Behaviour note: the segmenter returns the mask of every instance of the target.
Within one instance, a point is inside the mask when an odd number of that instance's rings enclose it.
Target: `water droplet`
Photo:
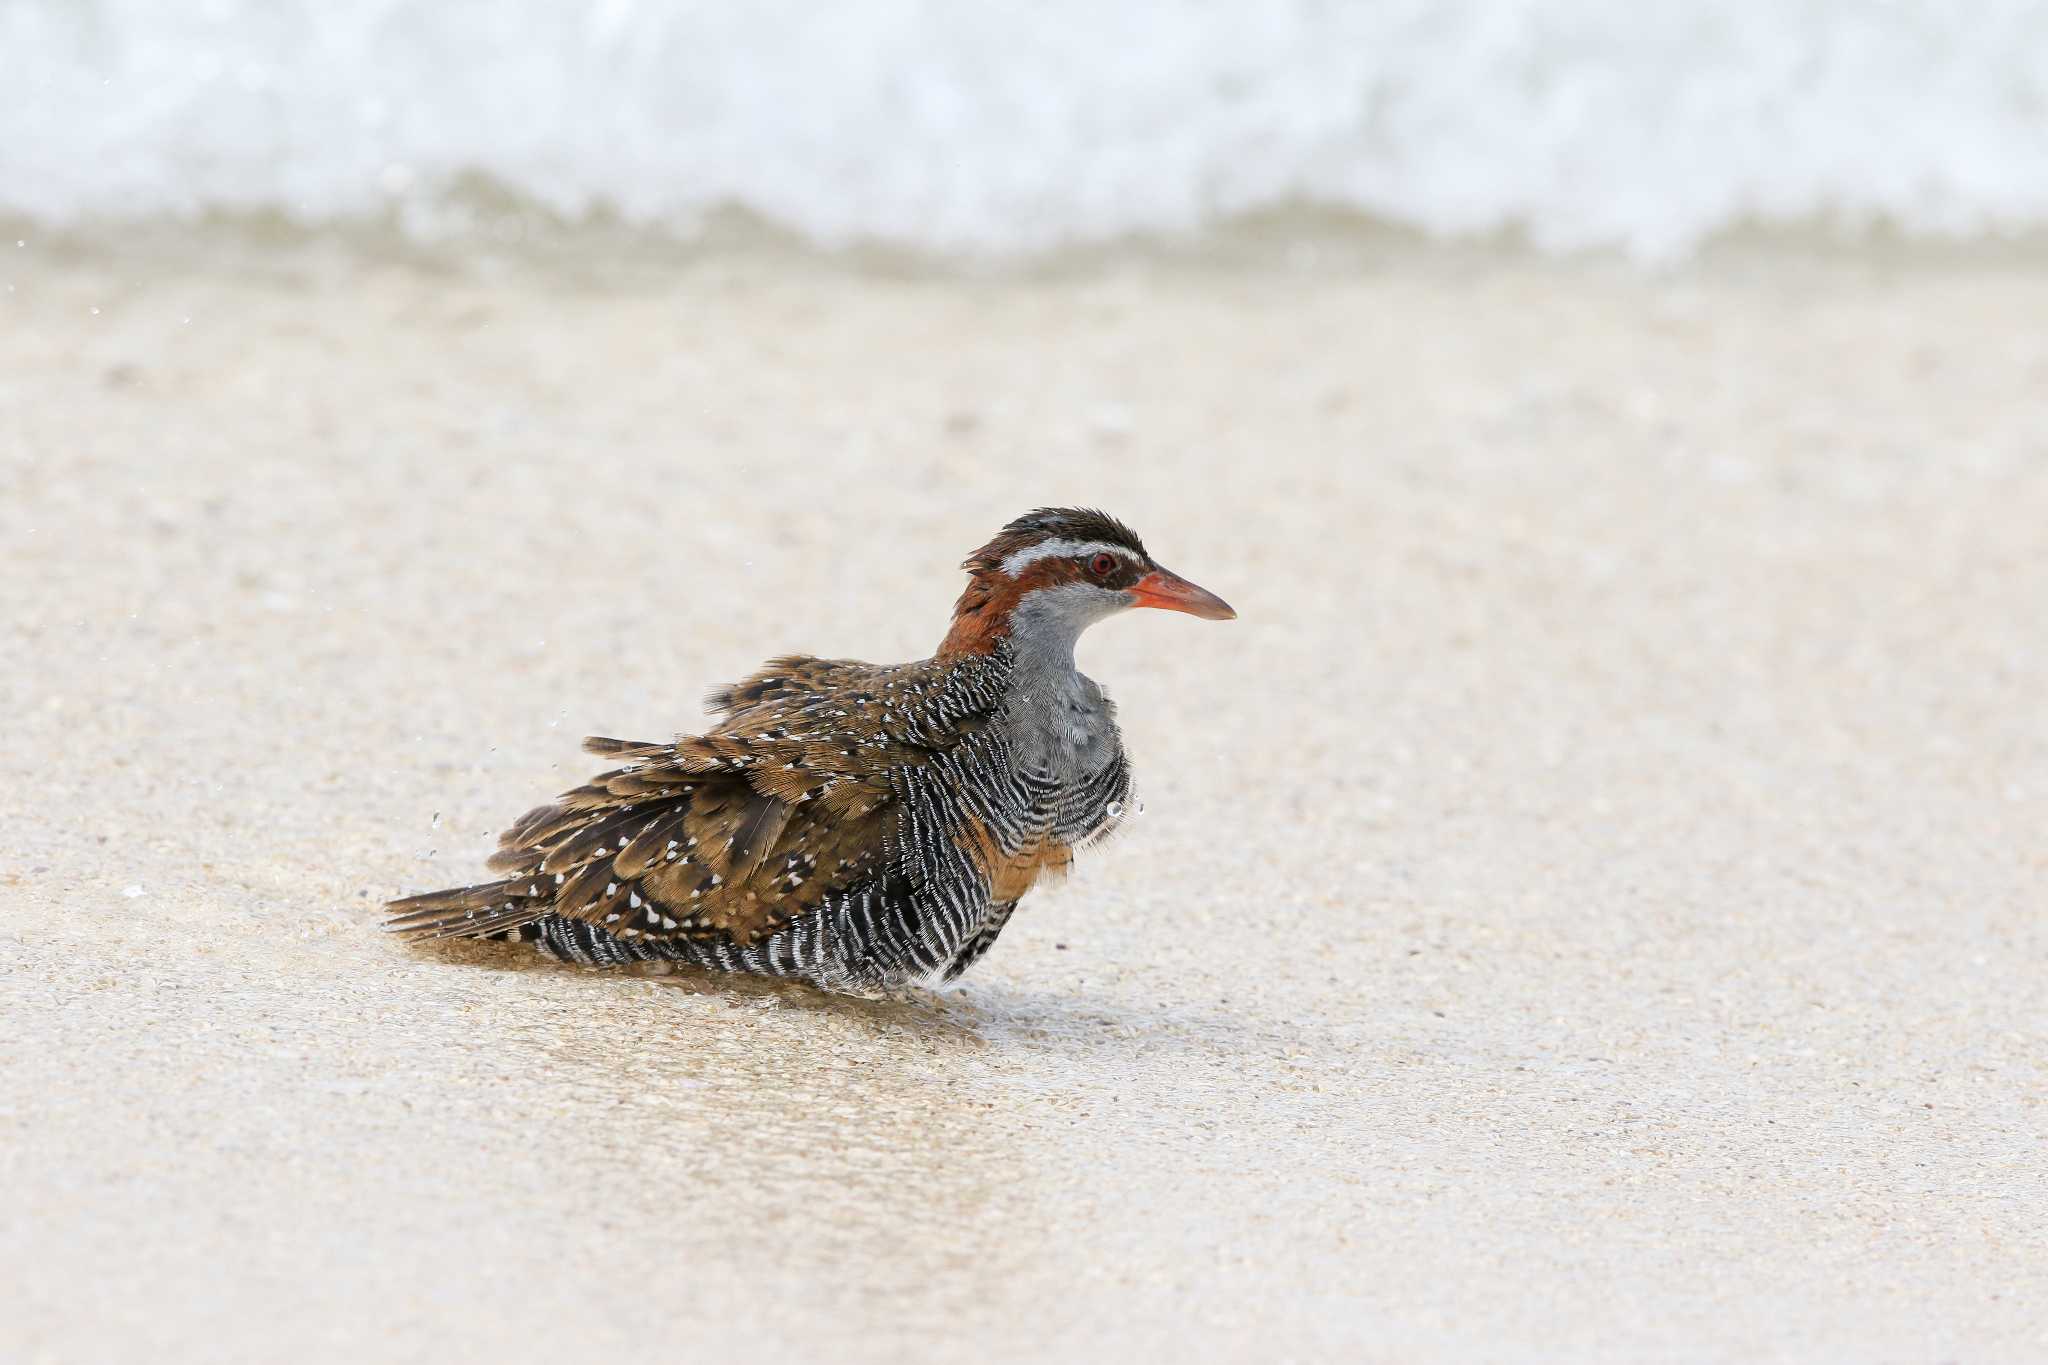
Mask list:
[[[125,897],[131,899],[141,897],[144,893],[144,888],[140,885],[129,885],[123,889],[121,894]]]
[[[1113,819],[1118,818],[1123,814],[1123,804],[1118,801],[1111,801],[1106,808],[1106,813],[1108,817]]]
[[[1143,815],[1147,809],[1144,800],[1140,799],[1136,802],[1134,814],[1139,815]]]

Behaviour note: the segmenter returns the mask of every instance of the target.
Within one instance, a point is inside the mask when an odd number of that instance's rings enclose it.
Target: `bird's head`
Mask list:
[[[1220,598],[1154,562],[1133,530],[1103,512],[1087,509],[1039,509],[1013,521],[962,564],[972,577],[958,604],[940,655],[985,654],[1020,630],[1071,643],[1082,629],[1105,617],[1137,606],[1174,610],[1213,620],[1234,619],[1235,611]]]

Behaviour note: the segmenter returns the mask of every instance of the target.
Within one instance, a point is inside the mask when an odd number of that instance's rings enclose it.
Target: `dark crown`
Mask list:
[[[1150,559],[1138,535],[1122,522],[1100,510],[1085,508],[1040,508],[1014,519],[992,540],[966,560],[962,567],[973,573],[996,567],[1011,553],[1047,538],[1116,544],[1129,550],[1141,559]]]

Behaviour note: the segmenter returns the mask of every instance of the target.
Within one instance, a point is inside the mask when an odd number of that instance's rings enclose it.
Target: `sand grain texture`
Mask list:
[[[1435,253],[1355,271],[1167,267],[1125,260],[1029,282],[894,278],[746,254],[590,284],[527,266],[449,272],[292,252],[166,267],[51,256],[10,249],[0,310],[0,829],[0,1275],[7,1360],[718,1359],[2038,1360],[2048,1353],[2048,705],[2048,278],[2024,268],[1733,260],[1666,278]],[[510,949],[416,950],[375,932],[383,897],[473,877],[498,825],[585,773],[580,733],[655,737],[699,723],[702,692],[787,649],[888,659],[927,654],[942,632],[960,556],[1017,511],[1066,500],[1103,504],[1243,615],[1223,626],[1146,613],[1093,631],[1081,663],[1119,699],[1148,815],[1026,910],[964,989],[928,1009],[552,968]]]

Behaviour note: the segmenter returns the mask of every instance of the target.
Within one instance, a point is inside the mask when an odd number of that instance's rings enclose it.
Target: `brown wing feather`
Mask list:
[[[919,704],[944,682],[938,660],[888,668],[853,661],[783,658],[709,700],[724,716],[708,733],[661,744],[592,737],[585,749],[624,764],[522,816],[506,831],[489,863],[503,881],[396,901],[391,927],[418,937],[477,936],[517,927],[551,912],[591,922],[623,937],[722,937],[742,946],[754,943],[879,869],[895,814],[891,769],[929,760],[931,750],[986,718],[949,712],[942,722]]]
[[[592,783],[611,799],[595,805],[583,788],[566,804],[516,824],[494,862],[509,872],[540,871],[555,885],[553,910],[629,937],[724,936],[743,946],[765,937],[867,872],[881,846],[885,788],[868,790],[864,799],[849,801],[837,791],[852,775],[817,770],[801,745],[706,737],[680,740],[632,767],[607,774]],[[592,750],[617,754],[621,746],[601,741]]]

